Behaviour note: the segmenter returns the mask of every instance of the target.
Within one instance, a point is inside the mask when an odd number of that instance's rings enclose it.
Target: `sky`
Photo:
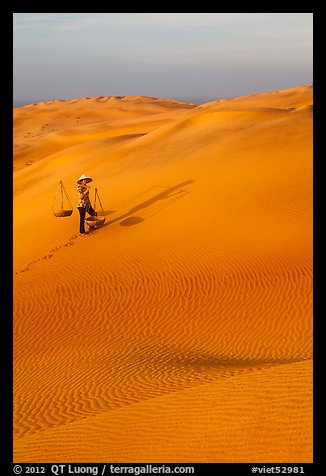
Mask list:
[[[312,84],[313,80],[313,13],[13,13],[13,101],[14,107],[41,101],[82,97],[140,95],[202,103],[212,100]]]

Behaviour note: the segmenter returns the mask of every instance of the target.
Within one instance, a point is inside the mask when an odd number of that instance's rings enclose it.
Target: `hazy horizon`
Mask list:
[[[22,107],[27,105],[34,104],[40,102],[44,102],[58,100],[66,100],[77,99],[77,97],[54,97],[50,98],[44,98],[39,100],[36,98],[27,100],[21,99],[17,99],[13,101],[13,107]],[[187,98],[181,97],[170,97],[156,96],[155,98],[169,99],[184,102],[198,104],[202,104],[206,102],[212,101],[219,98],[211,97],[185,97]],[[106,94],[107,97],[114,96],[119,96],[117,95]],[[138,96],[151,97],[155,96],[149,96],[144,94]],[[94,95],[95,96],[78,96],[81,97],[98,97]],[[135,96],[133,95],[123,95],[125,96]]]
[[[215,100],[222,99],[229,99],[235,97],[245,96],[246,95],[272,92],[273,90],[265,89],[267,90],[255,91],[249,92],[245,94],[234,94],[236,95],[225,97],[227,96],[206,97],[208,98],[200,97],[184,97],[169,97],[157,96],[154,98],[161,99],[169,99],[187,103],[191,103],[201,105]],[[37,98],[28,100],[20,100],[18,99],[13,101],[13,108],[17,108],[41,102],[56,101],[65,101],[76,99],[80,97],[96,97],[100,95],[95,95],[93,96],[65,97],[66,98],[61,97],[43,98],[38,100]],[[313,82],[309,84],[299,84],[292,87],[309,86],[313,86]],[[106,97],[114,96],[118,97],[122,95],[116,95],[107,94]],[[155,97],[143,94],[138,96],[151,97]],[[280,88],[274,90],[289,89],[287,88]],[[135,96],[133,95],[124,95],[122,96]],[[292,85],[288,88],[291,89]]]
[[[312,84],[313,80],[313,13],[37,13],[13,13],[13,107],[49,100],[101,96],[122,96],[137,95],[182,100],[189,102],[202,103],[221,98],[227,98]]]

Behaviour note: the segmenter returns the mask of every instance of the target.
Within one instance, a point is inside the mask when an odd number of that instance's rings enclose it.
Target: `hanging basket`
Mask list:
[[[98,216],[94,217],[89,217],[85,219],[85,223],[86,222],[88,226],[93,227],[97,227],[103,225],[105,222],[105,217],[103,216]]]
[[[55,217],[64,217],[71,216],[73,212],[68,195],[62,181],[60,181],[59,186],[54,196],[52,207],[52,210]]]
[[[71,216],[73,211],[72,209],[69,209],[65,210],[54,210],[53,212],[56,217],[64,217]]]
[[[98,200],[101,208],[101,212],[96,212],[96,214],[96,216],[90,216],[86,218],[85,219],[86,224],[90,227],[97,227],[102,226],[105,222],[106,218],[105,216],[103,207],[100,198],[98,194],[97,188],[95,188],[94,209],[96,211],[96,204],[97,198]]]

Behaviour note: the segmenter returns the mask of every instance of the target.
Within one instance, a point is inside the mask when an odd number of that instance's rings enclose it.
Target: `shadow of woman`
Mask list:
[[[135,206],[125,213],[105,223],[103,226],[106,226],[122,220],[121,225],[128,226],[132,226],[141,222],[145,220],[139,217],[135,217],[131,220],[125,220],[133,215],[139,211],[151,206],[157,202],[180,194],[189,193],[187,190],[184,190],[181,188],[194,183],[195,182],[191,179],[175,185],[171,187],[166,187],[166,190],[164,190],[158,194],[143,202]]]
[[[132,226],[140,223],[144,221],[144,218],[136,216],[131,216],[120,222],[121,227],[122,226]]]

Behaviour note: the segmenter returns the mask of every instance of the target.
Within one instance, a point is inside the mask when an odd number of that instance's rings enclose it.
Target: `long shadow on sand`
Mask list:
[[[125,213],[105,223],[103,227],[114,223],[120,221],[122,226],[132,226],[136,224],[140,223],[145,220],[141,217],[131,216],[138,212],[144,209],[149,207],[159,201],[167,199],[174,196],[177,198],[177,196],[181,196],[189,192],[181,188],[194,183],[194,180],[187,180],[187,181],[177,184],[171,187],[167,187],[165,190],[145,201],[135,206]]]

